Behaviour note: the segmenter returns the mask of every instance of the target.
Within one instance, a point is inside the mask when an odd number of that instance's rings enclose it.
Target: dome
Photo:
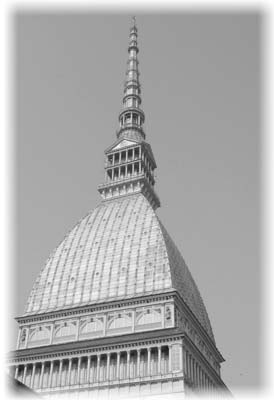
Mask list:
[[[103,202],[81,220],[77,224],[69,233],[51,255],[39,275],[30,294],[25,311],[25,315],[37,314],[109,301],[177,290],[213,341],[214,339],[208,315],[197,287],[181,255],[148,201],[141,193],[110,201]]]

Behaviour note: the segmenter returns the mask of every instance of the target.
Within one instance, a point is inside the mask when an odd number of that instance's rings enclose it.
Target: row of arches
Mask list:
[[[118,313],[114,315],[109,315],[107,321],[105,329],[105,322],[103,317],[90,317],[80,323],[78,334],[78,321],[65,321],[56,326],[52,335],[51,331],[52,327],[49,325],[45,325],[30,329],[28,341],[28,345],[32,346],[49,344],[51,340],[51,334],[53,343],[59,342],[65,340],[76,340],[76,338],[83,339],[90,337],[103,335],[105,330],[108,333],[116,331],[120,332],[121,330],[130,332],[132,330],[133,322],[133,314],[130,312],[126,313]],[[161,309],[153,310],[155,309],[148,309],[136,313],[135,325],[141,328],[142,326],[151,325],[158,325],[161,327],[162,320],[161,313]],[[22,348],[25,345],[27,328],[23,328],[21,335],[21,339],[20,344]]]

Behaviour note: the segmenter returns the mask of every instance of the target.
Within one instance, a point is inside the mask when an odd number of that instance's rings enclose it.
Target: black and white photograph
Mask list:
[[[101,7],[37,6],[18,6],[9,11],[9,72],[11,135],[10,163],[13,171],[10,184],[13,193],[10,208],[12,261],[8,267],[10,272],[6,317],[7,343],[5,347],[5,370],[6,390],[12,395],[37,398],[142,399],[176,400],[193,396],[224,397],[259,396],[266,390],[264,324],[265,267],[262,254],[263,70],[265,10],[259,7],[237,9],[210,7],[182,8]]]

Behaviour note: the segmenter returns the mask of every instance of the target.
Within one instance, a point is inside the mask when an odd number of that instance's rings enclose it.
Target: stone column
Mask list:
[[[130,350],[128,350],[127,353],[127,367],[126,376],[128,380],[130,377]]]
[[[52,360],[50,366],[50,371],[49,380],[48,387],[50,388],[52,384],[52,378],[54,363]]]
[[[33,364],[32,373],[30,387],[33,388],[35,373],[36,369],[36,365],[35,363]]]
[[[72,360],[70,357],[69,361],[68,376],[68,386],[70,386],[71,380],[71,372],[72,364]]]
[[[97,357],[97,369],[96,373],[97,371],[96,381],[99,382],[100,376],[100,354],[98,354]]]
[[[188,358],[189,372],[189,378],[192,382],[192,369],[191,356],[189,352],[188,354]]]
[[[158,374],[161,374],[161,346],[158,346]]]
[[[169,361],[169,366],[168,370],[170,370],[167,372],[172,373],[172,353],[171,355],[172,351],[172,346],[170,345],[168,346],[169,350],[169,356],[168,363]]]
[[[150,346],[147,350],[148,354],[147,369],[147,375],[150,376],[151,374],[151,350]]]
[[[189,372],[191,383],[193,380],[193,376],[192,361],[192,357],[190,353],[189,355],[189,362],[190,370],[189,368],[190,374]]]
[[[28,364],[27,363],[24,367],[24,370],[22,383],[25,384],[27,371]]]
[[[196,385],[196,362],[194,358],[193,359],[193,377],[194,385]]]
[[[14,377],[17,381],[18,377],[18,374],[19,366],[17,365],[15,369],[15,373]]]
[[[44,374],[45,362],[42,362],[41,372],[40,375],[39,384],[39,388],[42,389],[43,381]]]
[[[63,365],[63,361],[61,358],[59,365],[59,371],[58,375],[57,386],[61,386],[62,376],[62,369]]]
[[[203,388],[205,388],[206,384],[206,379],[205,372],[203,372]]]
[[[87,383],[91,382],[90,381],[90,366],[91,360],[91,356],[92,355],[88,356],[87,367]]]
[[[191,379],[191,371],[190,356],[188,351],[187,354],[187,374],[189,379]]]
[[[137,371],[136,376],[139,377],[140,375],[140,357],[141,349],[138,349],[137,352]]]
[[[77,375],[76,384],[80,384],[80,380],[81,364],[81,357],[79,357],[78,360],[78,364]]]
[[[112,354],[108,353],[107,354],[107,367],[106,376],[106,380],[109,380],[110,378],[110,355]]]
[[[117,354],[117,369],[116,374],[118,381],[120,378],[120,350]]]
[[[193,357],[192,358],[192,362],[193,376],[193,382],[194,386],[196,382],[196,378],[195,365],[195,361]]]

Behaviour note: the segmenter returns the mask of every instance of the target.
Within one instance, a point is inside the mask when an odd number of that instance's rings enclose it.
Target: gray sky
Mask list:
[[[147,139],[152,146],[158,166],[156,189],[163,205],[157,213],[182,253],[199,288],[207,308],[218,347],[226,360],[222,367],[222,377],[231,390],[241,386],[256,386],[261,382],[260,347],[261,290],[262,268],[260,261],[260,227],[261,83],[260,15],[255,13],[178,13],[171,14],[137,14],[137,24],[139,31],[139,56]],[[22,313],[30,290],[39,272],[50,253],[79,219],[100,202],[97,186],[103,181],[104,150],[115,141],[118,115],[121,106],[123,82],[125,76],[130,14],[96,14],[88,11],[84,13],[31,13],[18,14],[15,20],[15,88],[17,217],[16,222],[17,246],[15,315]]]

